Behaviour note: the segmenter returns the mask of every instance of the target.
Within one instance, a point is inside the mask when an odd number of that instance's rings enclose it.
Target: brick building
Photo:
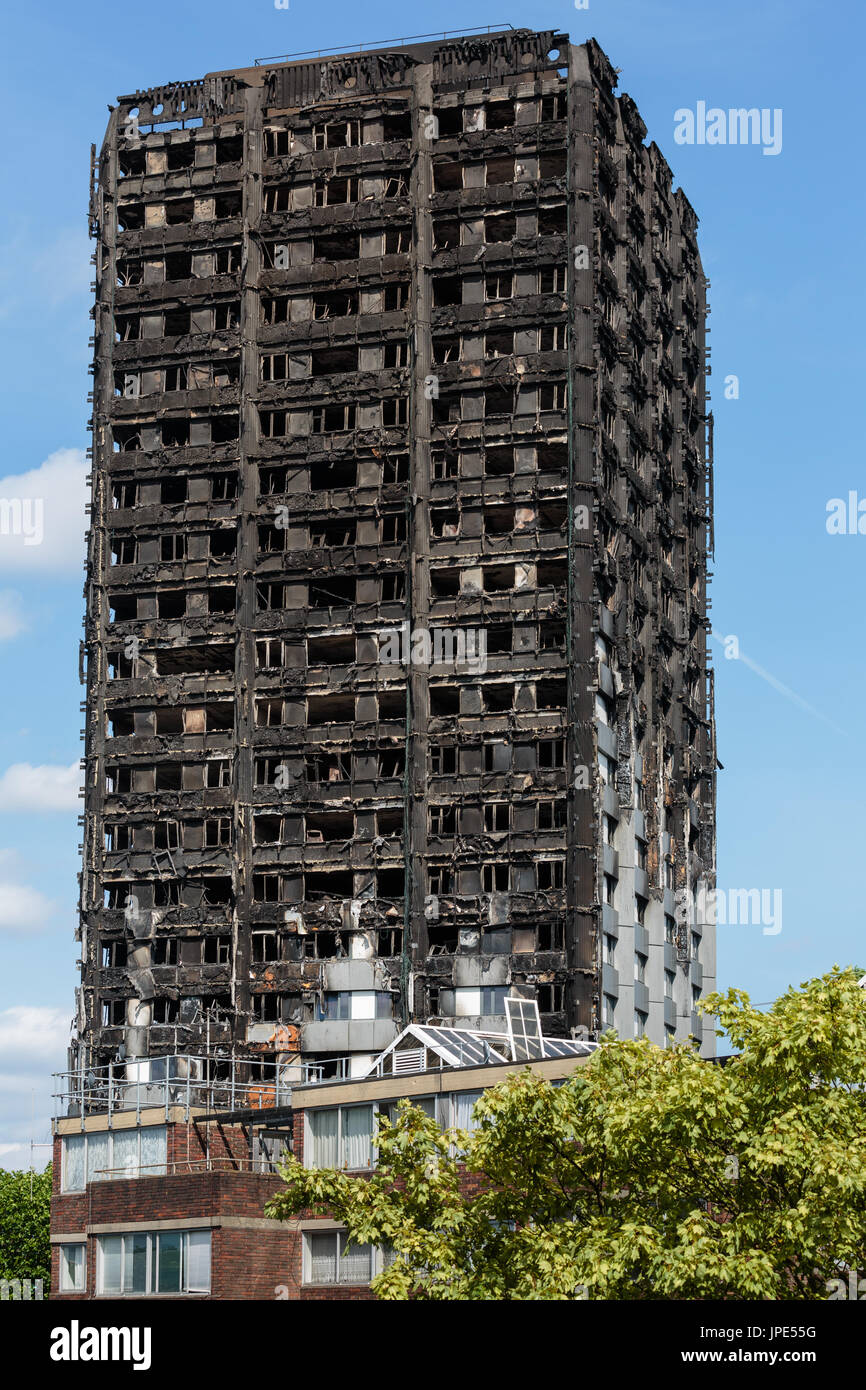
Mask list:
[[[286,1096],[239,1082],[236,1090],[192,1079],[107,1086],[103,1076],[64,1094],[64,1115],[55,1121],[52,1215],[52,1298],[70,1299],[142,1297],[305,1300],[370,1298],[369,1280],[382,1269],[387,1252],[369,1247],[348,1247],[339,1222],[308,1213],[281,1223],[264,1216],[265,1202],[282,1186],[274,1168],[287,1147],[309,1167],[336,1167],[361,1175],[374,1167],[376,1114],[392,1115],[400,1098],[411,1098],[444,1127],[472,1128],[474,1100],[518,1066],[528,1066],[553,1082],[565,1078],[590,1055],[593,1045],[551,1038],[527,1049],[510,1037],[412,1025],[381,1055],[368,1077],[322,1080],[294,1085]]]
[[[340,56],[268,63],[120,97],[92,171],[91,228],[96,241],[93,461],[83,668],[87,699],[76,1066],[138,1076],[147,1059],[199,1055],[213,1081],[243,1062],[251,1084],[270,1066],[346,1057],[355,1076],[413,1019],[501,1031],[506,997],[536,999],[548,1034],[594,1038],[607,1026],[663,1041],[697,1032],[709,1054],[715,1038],[693,1007],[715,976],[714,930],[694,906],[715,868],[715,740],[706,637],[712,482],[705,389],[705,285],[696,242],[697,219],[600,47],[551,32],[512,31]]]

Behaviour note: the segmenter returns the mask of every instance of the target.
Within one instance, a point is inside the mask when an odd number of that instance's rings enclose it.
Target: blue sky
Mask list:
[[[700,245],[711,288],[712,402],[716,420],[716,555],[712,613],[715,631],[738,639],[742,659],[729,660],[715,643],[719,756],[719,886],[783,890],[783,929],[765,936],[759,926],[719,927],[720,983],[746,988],[761,1002],[834,964],[866,959],[861,939],[864,754],[857,737],[866,655],[866,627],[860,603],[866,536],[826,534],[826,502],[866,488],[856,411],[865,365],[860,319],[863,204],[860,58],[866,24],[857,4],[803,2],[594,0],[582,11],[569,4],[422,3],[412,9],[374,0],[363,7],[295,0],[283,11],[267,0],[205,5],[151,0],[146,9],[103,3],[72,7],[49,0],[37,7],[9,7],[4,22],[6,51],[17,56],[4,73],[4,205],[0,214],[0,373],[7,447],[0,469],[0,497],[34,494],[33,470],[45,497],[44,542],[31,547],[0,537],[0,937],[0,1163],[26,1163],[29,1138],[48,1139],[48,1071],[62,1065],[73,1005],[78,827],[74,764],[80,756],[77,663],[81,630],[90,266],[86,224],[89,145],[102,139],[107,110],[118,94],[280,54],[485,24],[561,28],[576,41],[597,37],[701,218]],[[674,112],[708,106],[782,108],[784,142],[775,158],[753,146],[676,145]],[[724,379],[739,379],[739,399],[724,399]]]

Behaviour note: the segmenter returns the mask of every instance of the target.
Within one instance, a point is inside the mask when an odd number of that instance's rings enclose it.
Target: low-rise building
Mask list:
[[[540,1037],[536,1013],[506,1035],[411,1024],[379,1057],[365,1078],[351,1078],[348,1066],[327,1077],[317,1068],[254,1085],[236,1083],[229,1067],[221,1077],[206,1077],[203,1059],[180,1056],[143,1064],[138,1080],[117,1082],[93,1072],[63,1091],[63,1115],[55,1120],[52,1216],[52,1297],[67,1299],[134,1297],[229,1299],[360,1299],[371,1297],[369,1282],[383,1268],[389,1252],[368,1246],[348,1246],[340,1223],[305,1211],[286,1223],[265,1217],[265,1204],[282,1186],[276,1167],[287,1148],[305,1165],[369,1173],[376,1162],[375,1134],[378,1115],[393,1116],[400,1099],[409,1098],[447,1127],[472,1128],[474,1101],[518,1067],[528,1066],[555,1083],[565,1079],[592,1054],[594,1043]]]

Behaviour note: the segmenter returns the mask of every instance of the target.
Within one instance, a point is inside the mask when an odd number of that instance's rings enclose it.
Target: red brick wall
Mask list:
[[[263,1219],[266,1201],[282,1187],[278,1176],[249,1171],[249,1126],[211,1124],[169,1124],[167,1138],[168,1175],[92,1183],[83,1194],[60,1194],[60,1139],[55,1138],[51,1224],[52,1234],[73,1234],[95,1225],[138,1221],[145,1230],[151,1222],[226,1217]],[[229,1226],[215,1226],[212,1238],[212,1300],[368,1301],[374,1298],[367,1286],[306,1286],[302,1284],[302,1235],[287,1224],[280,1227],[236,1229]],[[96,1239],[88,1240],[87,1291],[83,1296],[52,1293],[52,1298],[77,1299],[95,1296]],[[300,1111],[293,1116],[295,1154],[303,1160],[304,1116]],[[467,1194],[481,1191],[482,1178],[467,1174],[462,1185]],[[55,1246],[52,1256],[52,1289],[59,1290],[59,1254]],[[306,1210],[297,1216],[307,1222],[317,1217]],[[207,1153],[214,1168],[203,1167]]]
[[[282,1289],[293,1286],[293,1260],[298,1237],[285,1224],[278,1230],[241,1230],[223,1227],[213,1232],[212,1257],[212,1298],[219,1300],[275,1300]]]
[[[60,1193],[61,1140],[55,1137],[51,1229],[53,1235],[76,1234],[94,1226],[136,1222],[146,1229],[154,1222],[177,1221],[179,1226],[194,1218],[245,1218],[263,1222],[265,1202],[282,1186],[277,1175],[249,1171],[249,1133],[243,1126],[200,1126],[177,1124],[167,1126],[168,1175],[89,1183],[84,1193]],[[212,1235],[212,1299],[275,1299],[280,1286],[298,1289],[300,1238],[286,1226],[239,1228],[216,1225]],[[59,1252],[56,1245],[52,1252],[52,1297],[73,1300],[95,1297],[96,1261],[96,1236],[88,1238],[86,1293],[59,1294]],[[208,1170],[202,1166],[207,1148],[216,1167]]]
[[[179,1169],[193,1165],[200,1166],[208,1155],[216,1167],[246,1169],[250,1168],[250,1131],[248,1125],[226,1125],[212,1121],[207,1123],[191,1124],[174,1124],[168,1126],[167,1155],[170,1168],[173,1164]]]

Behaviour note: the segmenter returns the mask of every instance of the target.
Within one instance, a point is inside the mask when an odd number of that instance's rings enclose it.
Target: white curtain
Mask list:
[[[166,1126],[149,1126],[141,1128],[141,1157],[140,1168],[142,1177],[161,1175],[165,1174],[166,1168]]]
[[[110,1167],[109,1148],[109,1136],[107,1132],[87,1135],[87,1182],[107,1180],[110,1175],[106,1170]]]
[[[100,1239],[101,1275],[99,1287],[102,1293],[119,1293],[121,1289],[121,1258],[122,1236],[105,1236]]]
[[[370,1168],[372,1161],[372,1143],[373,1111],[372,1106],[356,1106],[343,1109],[342,1114],[343,1129],[342,1160],[343,1166],[352,1169]]]
[[[338,1158],[337,1145],[338,1123],[338,1110],[309,1112],[307,1119],[310,1142],[310,1154],[306,1166],[313,1168],[332,1168],[337,1166]]]
[[[471,1132],[477,1127],[472,1116],[472,1112],[475,1102],[481,1097],[482,1091],[471,1091],[467,1092],[454,1093],[454,1112],[455,1116],[454,1123],[455,1127]]]
[[[139,1160],[139,1129],[113,1131],[113,1151],[111,1157],[112,1178],[133,1178],[138,1176]]]
[[[337,1278],[337,1233],[333,1232],[309,1235],[310,1283],[335,1283]]]
[[[191,1231],[188,1236],[187,1273],[186,1286],[189,1292],[210,1292],[211,1272],[211,1231]]]
[[[85,1183],[85,1135],[69,1135],[64,1138],[63,1147],[64,1168],[63,1173],[63,1191],[80,1191],[84,1189]]]
[[[60,1246],[61,1266],[61,1291],[82,1291],[84,1287],[84,1246],[80,1244],[66,1244]]]
[[[368,1245],[353,1245],[347,1248],[347,1238],[346,1234],[340,1234],[340,1255],[338,1281],[342,1283],[357,1284],[368,1283],[372,1275],[372,1247]]]

